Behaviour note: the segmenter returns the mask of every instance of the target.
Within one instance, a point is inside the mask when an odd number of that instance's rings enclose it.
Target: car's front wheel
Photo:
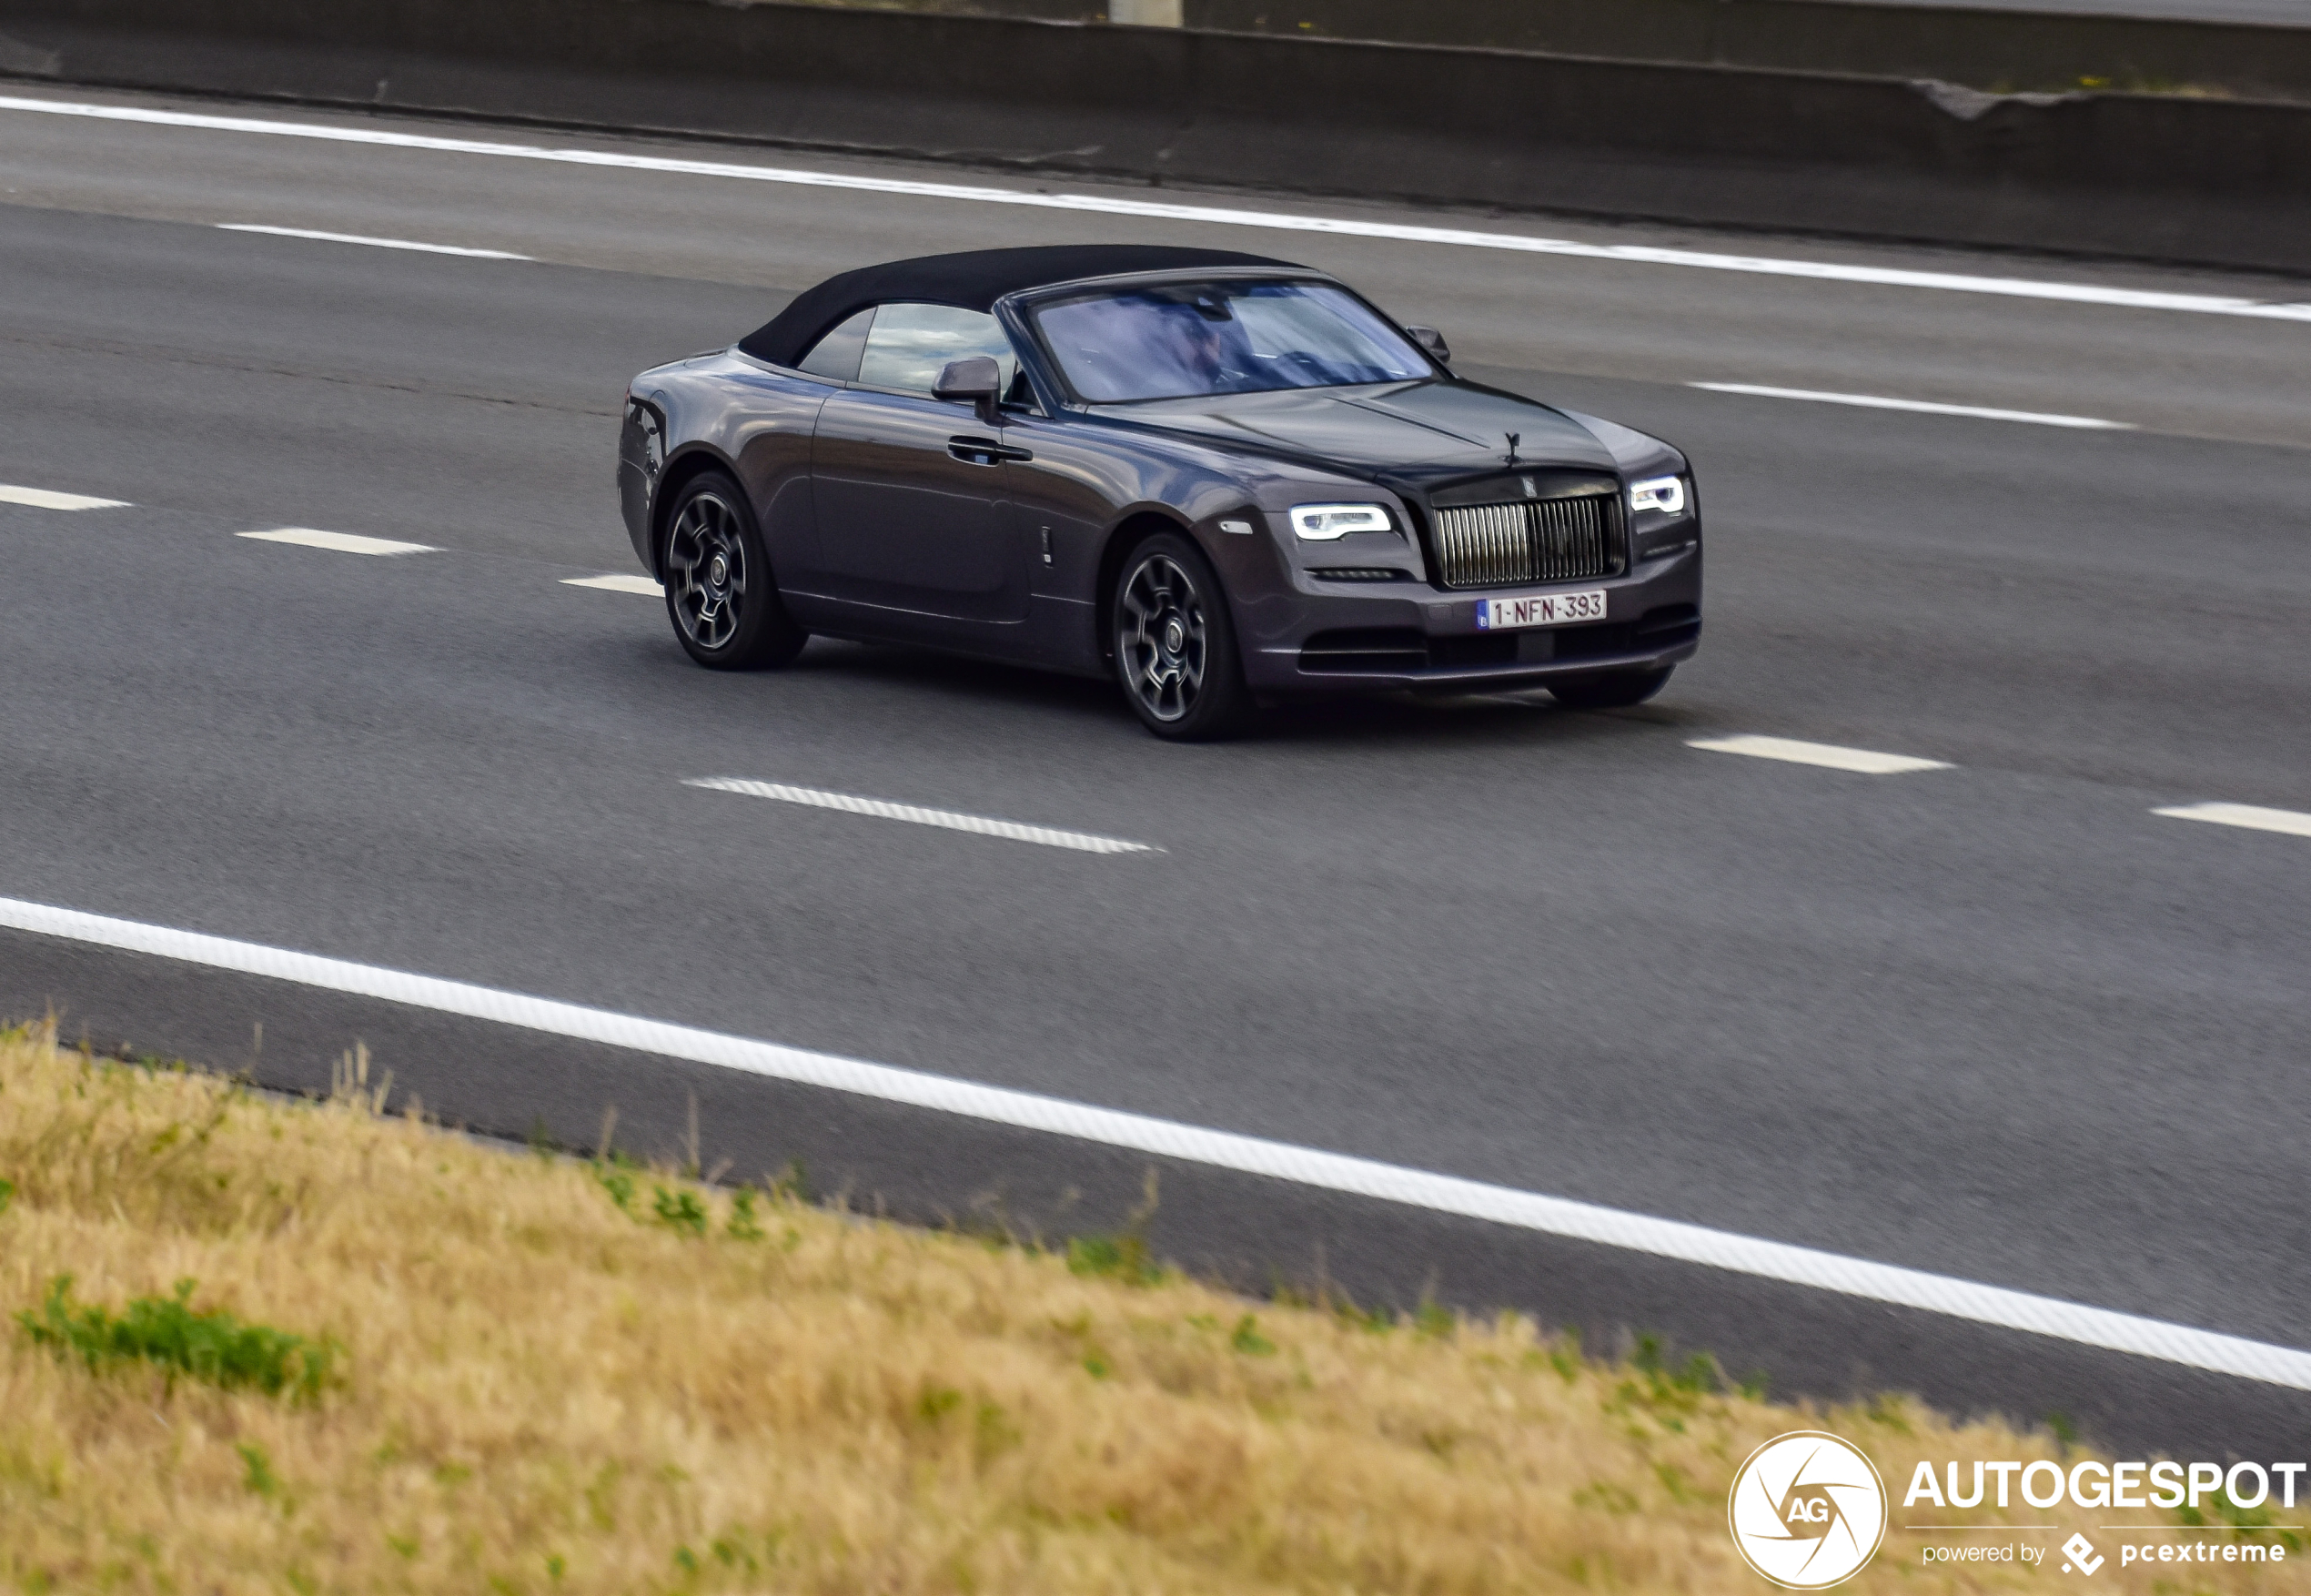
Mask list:
[[[1112,597],[1114,660],[1119,680],[1133,708],[1151,732],[1171,740],[1207,740],[1227,736],[1241,727],[1251,707],[1226,599],[1216,575],[1193,541],[1179,533],[1158,533],[1137,545],[1123,562]]]
[[[1631,706],[1645,702],[1660,692],[1671,676],[1673,666],[1655,670],[1605,672],[1560,680],[1549,684],[1551,694],[1566,707],[1581,711]]]
[[[781,601],[760,533],[744,494],[726,473],[710,470],[685,484],[669,515],[663,591],[678,638],[693,661],[712,669],[739,670],[782,666],[797,657],[809,635],[792,621]]]

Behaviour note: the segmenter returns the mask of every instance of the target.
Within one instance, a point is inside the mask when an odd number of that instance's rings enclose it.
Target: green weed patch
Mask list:
[[[270,1395],[308,1399],[318,1395],[330,1377],[335,1353],[332,1344],[258,1324],[246,1324],[226,1310],[195,1311],[188,1303],[196,1282],[180,1279],[172,1296],[136,1298],[117,1316],[100,1305],[76,1305],[70,1297],[71,1275],[55,1277],[41,1309],[19,1311],[16,1319],[35,1343],[83,1359],[92,1370],[139,1362],[227,1389],[253,1388]]]

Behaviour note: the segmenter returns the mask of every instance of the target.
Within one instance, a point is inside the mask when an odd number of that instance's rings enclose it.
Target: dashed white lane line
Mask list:
[[[534,258],[505,251],[255,224],[215,224],[221,230],[470,258],[528,262]]]
[[[525,145],[419,135],[368,126],[318,125],[100,104],[0,96],[0,110],[625,169],[1049,209],[1501,250],[1561,257],[2087,304],[2311,323],[2311,303],[2276,303],[2234,297],[2124,288],[2096,284],[1993,277],[1626,245],[1607,246],[1520,235],[1217,207],[1169,204],[1114,197],[1038,192],[641,155],[628,152]]]
[[[2189,805],[2156,808],[2151,812],[2156,815],[2307,837],[2311,837],[2311,813],[2229,803],[2210,802]]]
[[[113,508],[129,508],[128,502],[20,486],[0,485],[0,502],[48,510],[72,511]]]
[[[1739,383],[1691,382],[1686,386],[1713,392],[1825,403],[1861,408],[2008,421],[2083,429],[2135,429],[2135,424],[2095,418],[2016,410],[1814,390],[1806,390]]]
[[[1890,774],[1953,768],[1943,762],[1853,748],[1761,735],[1737,735],[1729,737],[1689,740],[1687,745],[1695,749],[1755,757],[1870,774]]]
[[[589,577],[561,579],[562,584],[586,588],[659,597],[663,597],[663,590],[658,582],[645,576],[612,573]]]
[[[819,790],[733,778],[685,779],[685,785],[955,830],[1028,843],[1099,854],[1161,853],[1165,850],[1145,843],[1091,833],[1065,831]]]
[[[283,528],[267,530],[245,531],[236,534],[241,538],[371,556],[397,556],[433,551],[432,546],[306,528]]]
[[[2311,1390],[2311,1351],[1977,1282],[1376,1160],[483,986],[2,897],[0,926],[422,1008],[1132,1151],[1774,1280],[2298,1389]]]

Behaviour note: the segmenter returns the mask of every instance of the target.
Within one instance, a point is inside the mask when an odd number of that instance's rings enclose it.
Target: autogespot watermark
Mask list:
[[[2252,1510],[2263,1507],[2276,1493],[2281,1507],[2293,1510],[2305,1463],[2238,1462],[2226,1470],[2214,1463],[2081,1461],[2066,1469],[2053,1461],[1974,1461],[1968,1492],[1959,1490],[1960,1463],[1947,1464],[1947,1492],[1930,1461],[1919,1461],[1902,1506],[1979,1507],[1994,1480],[1996,1507],[2011,1506],[2010,1481],[2017,1480],[2021,1500],[2034,1508],[2050,1509],[2066,1500],[2081,1508],[2202,1508],[2203,1500],[2221,1494],[2233,1509]]]
[[[1819,1590],[1842,1582],[1868,1564],[1887,1528],[1887,1491],[1872,1462],[1855,1447],[1828,1432],[1802,1431],[1779,1436],[1757,1449],[1737,1472],[1729,1502],[1729,1520],[1734,1541],[1750,1566],[1767,1580],[1790,1590]]]
[[[2302,1548],[2305,1524],[2277,1521],[2273,1510],[2295,1510],[2306,1463],[2104,1462],[2089,1460],[2066,1465],[2042,1459],[1917,1464],[1901,1506],[1905,1510],[1996,1508],[2181,1510],[2191,1522],[2089,1525],[2114,1535],[2117,1564],[2281,1563]],[[1915,1554],[1922,1564],[2010,1562],[2045,1571],[2050,1549],[2020,1537],[2059,1532],[2058,1524],[1890,1522],[1888,1492],[1872,1461],[1853,1444],[1828,1432],[1801,1431],[1776,1437],[1754,1451],[1737,1472],[1729,1500],[1729,1523],[1735,1544],[1755,1572],[1787,1590],[1818,1590],[1842,1583],[1868,1565],[1888,1530],[2013,1535],[2013,1540],[1924,1542]],[[2114,1558],[2076,1529],[2054,1550],[2060,1574],[2092,1578]]]
[[[1940,1478],[1928,1460],[1917,1463],[1902,1507],[1964,1508],[2022,1505],[2046,1510],[2063,1504],[2091,1510],[2186,1509],[2196,1518],[2209,1506],[2226,1513],[2225,1522],[2188,1526],[2230,1535],[2230,1539],[2175,1540],[2185,1527],[2105,1524],[2099,1528],[2124,1538],[2117,1542],[2118,1563],[2278,1563],[2286,1561],[2302,1526],[2249,1520],[2248,1514],[2268,1520],[2266,1505],[2293,1510],[2306,1463],[2239,1461],[2226,1469],[2210,1462],[2081,1460],[2066,1468],[2049,1460],[1973,1461],[1965,1490],[1961,1490],[1961,1464],[1950,1461]],[[2074,1532],[2062,1545],[2062,1572],[2092,1576],[2110,1560],[2084,1533]],[[2015,1548],[1922,1547],[1922,1561],[1959,1561],[1965,1555]],[[2243,1530],[2273,1532],[2247,1540]],[[2031,1561],[2032,1548],[2022,1547],[2023,1561]]]

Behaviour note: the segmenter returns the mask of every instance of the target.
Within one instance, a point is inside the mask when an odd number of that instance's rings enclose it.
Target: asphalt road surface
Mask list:
[[[0,895],[480,984],[1605,1205],[2292,1347],[2305,1346],[2311,837],[2155,814],[2208,802],[2311,811],[2311,323],[1578,258],[0,111],[0,484],[125,501],[87,510],[0,502]],[[653,598],[567,581],[633,570],[611,488],[620,393],[637,369],[730,341],[832,269],[935,250],[1094,238],[1205,242],[1308,260],[1357,281],[1402,319],[1443,327],[1468,373],[1668,436],[1697,462],[1711,540],[1704,646],[1654,704],[1610,715],[1562,712],[1543,695],[1368,703],[1279,712],[1250,741],[1183,749],[1149,739],[1105,685],[822,641],[789,672],[723,677],[688,665]],[[1111,1225],[1139,1198],[1144,1157],[14,931],[0,934],[0,1009],[60,1008],[67,1033],[316,1085],[356,1035],[431,1106],[481,1127],[588,1146],[613,1104],[628,1146],[670,1151],[695,1095],[706,1159],[748,1173],[794,1157],[857,1201],[1043,1230]],[[1891,1385],[2034,1417],[2057,1409],[2104,1438],[2265,1452],[2307,1431],[2305,1393],[1642,1258],[1165,1165],[1158,1244],[1253,1286],[1318,1271],[1367,1296],[1511,1304],[1606,1334],[1657,1328],[1804,1390]],[[1803,259],[2292,302],[2311,284],[2120,266],[1229,197],[1210,204]],[[684,785],[716,776],[799,786],[1135,841],[1161,852],[1092,854]],[[820,157],[442,126],[430,132],[1034,190],[1032,180]],[[1918,757],[1940,768],[1874,775],[1690,747],[1746,733]],[[2110,421],[2104,429],[1700,389],[1700,382]],[[287,527],[422,543],[434,551],[385,559],[235,535]],[[506,260],[223,229],[227,223],[530,256]],[[272,109],[252,114],[366,129],[426,126]]]

